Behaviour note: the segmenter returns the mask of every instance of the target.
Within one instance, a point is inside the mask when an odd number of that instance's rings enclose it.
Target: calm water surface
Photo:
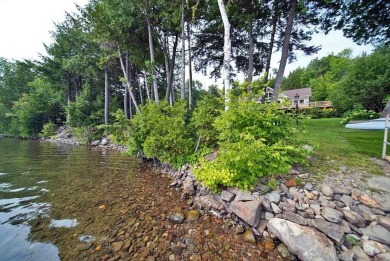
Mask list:
[[[110,199],[109,193],[103,193],[110,189],[110,185],[119,182],[121,186],[131,187],[131,180],[139,165],[136,160],[124,157],[120,153],[113,151],[47,143],[35,141],[0,138],[0,260],[59,260],[59,250],[57,245],[66,244],[78,227],[92,221],[93,211]],[[50,229],[52,234],[58,233],[58,237],[39,235],[39,232]],[[88,240],[89,234],[80,240]]]
[[[197,222],[186,222],[179,225],[170,223],[168,217],[177,212],[187,213],[192,207],[192,203],[180,200],[181,192],[168,189],[171,179],[152,170],[136,159],[126,157],[118,152],[98,148],[80,147],[34,141],[0,138],[0,260],[34,261],[39,260],[148,260],[170,260],[173,254],[174,246],[184,248],[183,252],[174,254],[176,260],[282,260],[273,252],[269,252],[262,242],[255,244],[244,243],[242,237],[234,232],[234,226],[229,219],[220,219],[205,212]]]

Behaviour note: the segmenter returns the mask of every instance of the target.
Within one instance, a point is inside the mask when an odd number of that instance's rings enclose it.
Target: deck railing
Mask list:
[[[314,107],[323,108],[331,108],[332,106],[332,102],[330,101],[314,101],[316,102],[302,103],[298,104],[298,108],[316,108]],[[284,106],[279,107],[285,109],[292,108],[296,108],[296,104],[290,104],[292,105]]]

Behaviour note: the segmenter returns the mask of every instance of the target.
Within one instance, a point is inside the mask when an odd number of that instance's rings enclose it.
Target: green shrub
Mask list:
[[[123,144],[123,145],[127,143],[130,137],[130,120],[126,118],[126,117],[122,110],[120,109],[119,109],[114,113],[112,115],[114,118],[113,123],[107,126],[103,125],[99,125],[99,129],[107,129],[110,139],[114,141],[115,143],[119,144]]]
[[[286,173],[294,163],[304,163],[308,152],[304,149],[297,146],[295,138],[295,119],[277,108],[277,104],[260,104],[250,97],[244,97],[230,102],[228,110],[222,113],[215,122],[215,126],[219,134],[219,150],[217,159],[209,162],[201,162],[199,167],[194,170],[195,174],[200,181],[211,189],[218,189],[221,185],[230,186],[238,186],[239,188],[246,189],[255,185],[259,178],[265,175],[270,175],[278,173]]]
[[[131,123],[131,138],[128,143],[130,153],[134,154],[140,151],[150,158],[158,158],[159,160],[179,166],[187,161],[185,159],[191,155],[195,147],[195,142],[189,128],[187,127],[188,121],[188,113],[185,102],[177,102],[174,106],[170,106],[167,102],[163,101],[158,105],[154,103],[149,103],[141,108],[141,114],[137,114],[133,119]]]
[[[223,99],[219,96],[208,95],[204,97],[198,104],[193,113],[191,120],[191,128],[194,128],[196,132],[196,136],[201,138],[201,145],[206,147],[211,148],[215,147],[217,143],[218,132],[214,126],[214,121],[221,113],[224,109]]]
[[[344,114],[344,118],[341,122],[342,125],[344,125],[348,123],[352,120],[369,120],[377,118],[381,115],[380,114],[371,110],[359,109],[360,110],[355,110],[348,112]]]
[[[53,136],[54,135],[57,128],[56,124],[55,124],[50,121],[51,122],[49,122],[45,124],[44,125],[40,136],[44,138],[49,138]]]

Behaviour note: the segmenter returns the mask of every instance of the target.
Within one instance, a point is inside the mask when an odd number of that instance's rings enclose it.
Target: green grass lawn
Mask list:
[[[341,118],[331,118],[329,119],[306,119],[300,121],[301,129],[299,136],[301,141],[311,145],[315,148],[317,155],[321,162],[333,160],[349,167],[358,167],[363,168],[373,173],[380,173],[380,169],[371,162],[370,157],[381,158],[384,131],[371,131],[346,129],[343,125],[340,124]]]

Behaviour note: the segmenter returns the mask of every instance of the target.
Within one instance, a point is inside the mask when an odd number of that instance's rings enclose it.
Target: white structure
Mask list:
[[[278,97],[278,101],[279,103],[287,101],[291,101],[291,106],[295,106],[295,105],[298,99],[299,108],[300,107],[309,107],[310,105],[310,101],[312,93],[310,87],[307,88],[295,89],[294,89],[281,92]],[[265,101],[270,102],[271,101],[273,89],[269,87],[267,87],[265,97]]]

